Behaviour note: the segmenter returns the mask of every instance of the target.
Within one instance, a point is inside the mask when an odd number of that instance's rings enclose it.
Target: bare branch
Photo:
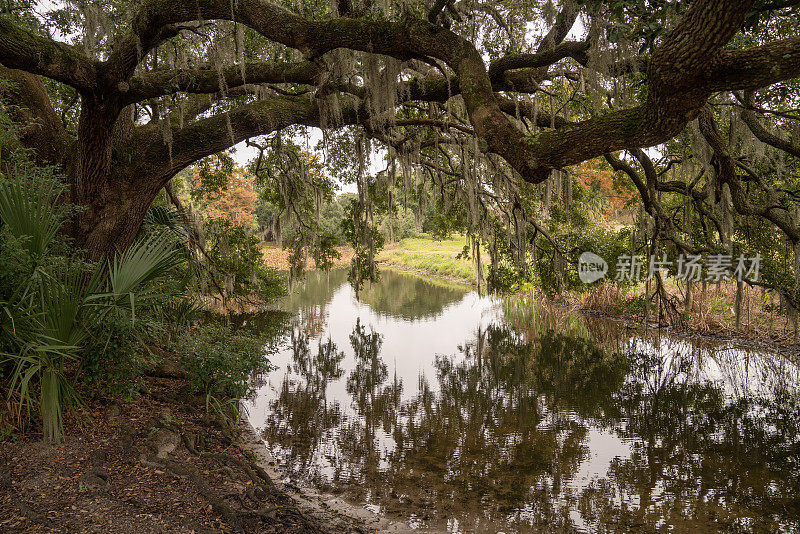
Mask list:
[[[748,199],[747,192],[735,173],[735,164],[716,126],[712,112],[707,106],[701,114],[699,123],[701,133],[711,147],[719,163],[717,172],[718,178],[729,186],[732,202],[737,212],[743,215],[753,215],[762,217],[770,221],[783,231],[793,244],[800,242],[800,225],[794,220],[786,206],[782,203],[773,189],[765,188],[766,200],[763,204],[755,204]]]
[[[796,144],[789,140],[784,139],[768,130],[765,126],[761,124],[758,118],[751,108],[753,96],[752,92],[748,92],[745,96],[745,103],[747,107],[743,109],[741,115],[742,119],[756,138],[767,144],[794,156],[800,159],[800,144]]]
[[[504,83],[503,76],[506,71],[514,69],[539,69],[550,66],[561,60],[569,57],[574,59],[579,63],[585,65],[588,61],[587,53],[590,47],[589,41],[577,42],[570,41],[560,44],[553,48],[540,51],[534,54],[518,54],[508,55],[492,62],[489,71],[490,78],[495,85]]]

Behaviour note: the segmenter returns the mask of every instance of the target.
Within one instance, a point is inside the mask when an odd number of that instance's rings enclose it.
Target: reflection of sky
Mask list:
[[[327,315],[325,328],[322,334],[310,342],[310,350],[315,353],[319,340],[331,339],[346,355],[341,364],[345,372],[341,379],[329,382],[326,394],[329,404],[338,402],[348,416],[354,417],[358,414],[351,404],[351,398],[346,389],[348,372],[355,367],[355,360],[349,338],[359,317],[368,332],[372,329],[382,335],[381,359],[386,363],[388,370],[387,384],[396,378],[403,383],[401,401],[410,401],[419,394],[420,377],[425,377],[431,391],[438,394],[438,384],[434,362],[436,355],[457,355],[459,344],[463,344],[476,329],[485,326],[498,319],[497,305],[491,299],[470,291],[459,301],[444,308],[439,316],[434,319],[406,320],[377,314],[367,305],[357,301],[350,285],[345,283],[336,291],[325,309]],[[267,417],[268,399],[274,398],[288,372],[290,378],[301,381],[301,377],[292,374],[289,370],[292,360],[291,347],[286,347],[269,359],[277,368],[266,377],[265,383],[257,392],[255,403],[249,406],[251,423],[257,428],[262,428]],[[382,445],[391,447],[394,441],[387,435]]]
[[[473,339],[477,330],[502,320],[498,305],[494,300],[471,292],[446,307],[434,318],[409,320],[376,313],[369,305],[357,301],[350,285],[345,283],[334,291],[330,302],[324,306],[325,324],[322,333],[308,344],[310,352],[316,354],[318,341],[330,338],[345,355],[341,363],[344,375],[328,384],[326,398],[328,407],[338,404],[345,418],[344,425],[358,417],[357,407],[346,388],[349,374],[356,364],[350,339],[358,317],[368,333],[372,329],[382,335],[381,357],[389,373],[381,388],[396,381],[402,383],[401,404],[414,400],[420,392],[420,378],[424,377],[432,394],[439,394],[439,386],[435,364],[436,354],[451,357],[457,364],[465,359],[458,347]],[[800,372],[783,358],[769,353],[747,350],[724,344],[697,343],[665,336],[657,340],[632,337],[622,346],[625,351],[659,355],[661,370],[646,377],[649,390],[659,390],[665,381],[675,377],[674,371],[684,362],[684,379],[702,382],[710,381],[720,385],[726,396],[735,399],[753,395],[769,397],[776,390],[800,382]],[[594,524],[584,518],[575,504],[583,491],[609,476],[609,469],[614,462],[630,459],[635,448],[643,446],[640,439],[624,439],[626,422],[621,420],[609,429],[570,413],[551,411],[543,404],[541,428],[557,428],[558,420],[571,419],[587,429],[582,445],[586,452],[574,472],[562,474],[560,487],[554,500],[568,509],[568,515],[574,527],[592,531]],[[291,372],[292,356],[291,346],[270,357],[277,369],[268,375],[249,411],[252,424],[257,428],[263,428],[269,416],[269,402],[276,397],[287,377],[296,384],[303,384],[303,378]],[[336,460],[342,455],[338,449],[340,427],[320,432],[310,460],[320,475],[332,478],[337,468],[360,467]],[[395,447],[394,438],[379,427],[375,431],[374,446],[380,459],[379,469],[388,469],[387,458]],[[612,498],[614,505],[637,509],[640,500],[635,488],[618,487]],[[536,513],[523,507],[508,515],[508,520],[525,522]],[[272,449],[280,464],[291,464],[290,452],[272,443]],[[656,482],[649,495],[658,499],[660,480]],[[457,527],[458,519],[451,518],[450,531],[462,531]],[[536,484],[551,484],[546,474]],[[507,435],[506,439],[514,440],[519,436]],[[293,465],[298,470],[308,466]],[[355,480],[359,473],[351,473]]]

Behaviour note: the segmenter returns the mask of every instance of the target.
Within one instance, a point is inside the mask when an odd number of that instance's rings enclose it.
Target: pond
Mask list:
[[[800,532],[800,369],[782,355],[721,343],[648,335],[615,322],[482,296],[465,288],[390,271],[382,272],[381,281],[363,289],[358,301],[343,271],[312,273],[280,305],[295,318],[281,350],[271,357],[276,369],[262,378],[248,415],[291,483],[313,486],[392,517],[400,517],[414,529],[468,533],[639,531],[710,532]]]

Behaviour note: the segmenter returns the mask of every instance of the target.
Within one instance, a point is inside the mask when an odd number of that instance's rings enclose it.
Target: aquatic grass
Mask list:
[[[537,338],[542,332],[557,331],[583,338],[589,337],[590,333],[586,319],[576,307],[560,305],[548,300],[545,295],[537,292],[532,286],[528,286],[518,293],[500,297],[501,308],[505,318],[513,327],[524,333],[532,339]]]
[[[621,290],[619,284],[605,283],[599,283],[592,286],[585,294],[581,303],[581,307],[585,309],[602,311],[612,309],[621,299]]]

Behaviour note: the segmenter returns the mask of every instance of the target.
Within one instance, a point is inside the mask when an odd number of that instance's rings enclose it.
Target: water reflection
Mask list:
[[[418,279],[384,272],[386,287],[410,288],[403,307],[368,303],[367,289],[358,303],[348,285],[313,280],[308,283],[319,299],[294,295],[297,323],[251,411],[251,418],[290,477],[406,517],[416,526],[458,532],[655,531],[790,531],[800,529],[800,413],[797,403],[798,369],[779,356],[665,338],[644,340],[604,321],[597,329],[590,320],[576,328],[545,328],[538,332],[509,326],[503,319],[494,300],[463,292],[453,301]],[[428,293],[436,295],[413,315],[414,305]],[[374,286],[372,295],[392,295]]]
[[[401,274],[392,270],[382,271],[379,283],[365,285],[359,296],[359,300],[367,305],[377,314],[400,319],[415,320],[436,318],[449,306],[460,301],[467,292],[468,286]],[[337,269],[327,273],[311,272],[290,295],[281,300],[281,308],[288,311],[310,313],[315,311],[324,313],[335,292],[347,282],[347,274],[345,270]]]
[[[377,283],[367,285],[360,295],[361,300],[368,305],[376,313],[409,320],[431,319],[439,316],[448,306],[461,300],[466,292],[466,286],[431,280],[415,276],[401,275],[390,271]]]

